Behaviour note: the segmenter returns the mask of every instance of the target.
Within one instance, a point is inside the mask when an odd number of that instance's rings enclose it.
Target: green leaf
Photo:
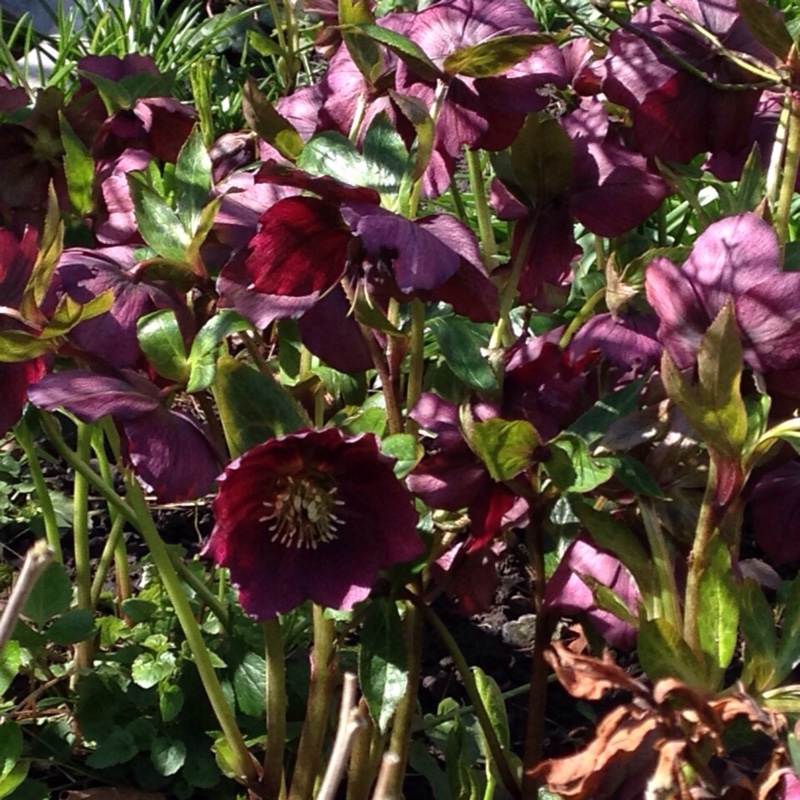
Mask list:
[[[707,553],[707,567],[703,575],[699,589],[698,625],[700,645],[703,651],[709,658],[720,680],[734,653],[737,639],[739,615],[738,592],[733,573],[729,551],[721,537],[717,536],[711,540]]]
[[[411,179],[415,181],[422,177],[429,164],[433,151],[433,145],[435,137],[435,125],[425,105],[419,99],[390,90],[389,95],[394,103],[414,128],[416,133],[416,142],[412,148],[413,164],[411,175]]]
[[[72,596],[72,583],[63,565],[55,561],[47,567],[34,586],[23,607],[23,614],[41,628],[48,620],[57,615],[64,613],[69,607]]]
[[[626,486],[641,496],[663,499],[664,495],[659,485],[640,460],[624,454],[618,455],[604,456],[604,461],[613,467],[615,477]]]
[[[354,34],[345,28],[341,32],[346,47],[354,63],[370,85],[374,85],[383,72],[385,65],[383,54],[373,39],[363,35]],[[338,0],[338,17],[340,26],[361,25],[375,25],[375,16],[368,0]]]
[[[297,131],[288,120],[279,114],[267,98],[259,89],[254,79],[249,77],[242,91],[242,112],[249,127],[270,144],[283,156],[288,160],[292,162],[296,161],[302,152],[304,147],[302,139]]]
[[[497,376],[480,349],[487,344],[475,331],[473,326],[461,317],[438,317],[428,321],[427,324],[435,339],[447,364],[456,376],[470,387],[485,391],[492,391],[498,388]]]
[[[82,304],[77,302],[64,293],[61,298],[50,320],[40,334],[40,338],[44,340],[64,336],[73,328],[82,322],[92,319],[105,313],[112,308],[114,301],[113,291],[109,290]]]
[[[23,741],[22,732],[18,724],[8,719],[4,719],[0,727],[0,778],[4,778],[10,774],[21,757]]]
[[[152,617],[157,610],[157,606],[153,603],[149,601],[136,598],[130,598],[123,601],[120,607],[123,614],[129,618],[132,623],[137,624],[146,621]]]
[[[573,176],[574,148],[569,136],[555,119],[530,113],[511,147],[511,166],[513,171],[510,178],[528,199],[528,205],[533,205],[538,198],[548,198],[562,194],[571,185]]]
[[[244,652],[242,658],[236,666],[233,675],[233,685],[238,706],[243,713],[257,717],[263,716],[265,709],[266,664],[264,657],[252,651]]]
[[[184,693],[178,685],[166,683],[161,683],[158,688],[159,692],[159,708],[162,720],[165,723],[175,719],[183,707],[184,701]]]
[[[306,144],[296,162],[299,168],[315,175],[332,177],[351,186],[366,186],[368,168],[365,160],[352,142],[343,135],[334,131],[326,131],[313,136]]]
[[[358,668],[360,686],[365,698],[371,715],[380,733],[385,733],[397,707],[407,690],[408,676],[402,623],[395,602],[389,598],[380,598],[368,606],[362,629]]]
[[[171,776],[178,772],[184,764],[187,750],[186,745],[181,741],[164,737],[159,737],[153,740],[151,748],[151,762],[161,776]]]
[[[94,769],[103,769],[130,761],[139,751],[132,734],[126,729],[116,728],[111,731],[110,735],[101,740],[97,749],[89,755],[86,761],[87,765]]]
[[[540,443],[539,437],[533,426],[527,421],[508,421],[497,418],[475,423],[470,433],[470,445],[486,466],[492,478],[498,482],[509,480],[531,465],[534,450]]]
[[[550,456],[543,464],[545,470],[560,490],[578,493],[589,492],[608,481],[614,475],[614,468],[605,457],[596,457],[592,456],[585,441],[574,434],[562,433],[548,444]]]
[[[310,425],[310,421],[300,405],[276,380],[228,356],[223,356],[217,364],[217,375],[212,388],[227,441],[233,455],[238,455],[258,444],[277,435],[287,434]]]
[[[78,217],[85,217],[93,211],[93,194],[95,162],[88,149],[76,134],[64,116],[60,113],[59,118],[61,140],[65,150],[64,159],[64,169],[70,201]]]
[[[623,621],[638,629],[639,621],[638,617],[633,614],[623,599],[615,592],[592,576],[587,574],[578,573],[581,580],[591,589],[594,602],[597,607],[610,612]]]
[[[597,510],[577,495],[571,495],[569,499],[572,510],[597,546],[614,554],[633,576],[643,596],[652,596],[655,590],[655,579],[652,560],[646,552],[635,535],[622,523],[606,512]]]
[[[95,630],[93,613],[87,609],[73,608],[51,624],[45,629],[44,633],[48,640],[58,645],[64,646],[85,640],[92,636]]]
[[[141,172],[129,172],[128,182],[138,228],[143,239],[157,254],[178,262],[186,260],[186,254],[192,239],[191,234],[174,209],[168,205],[148,183]]]
[[[175,190],[179,210],[189,232],[194,234],[198,226],[203,209],[206,204],[212,185],[212,162],[203,140],[199,125],[195,125],[189,137],[183,145],[179,153],[174,172]]]
[[[662,618],[654,620],[641,621],[637,641],[637,655],[644,670],[650,679],[654,681],[660,678],[673,677],[692,687],[706,688],[705,666],[699,664],[689,646],[680,634],[668,620]]]
[[[365,135],[362,148],[366,171],[364,184],[383,194],[393,195],[399,193],[404,177],[410,173],[411,162],[408,151],[402,138],[385,112],[380,112],[372,121]]]
[[[386,28],[374,24],[362,23],[339,26],[343,35],[365,36],[374,41],[384,45],[406,64],[415,74],[424,80],[435,81],[442,77],[442,73],[421,48],[408,38]]]
[[[745,642],[744,659],[744,682],[758,692],[766,691],[779,684],[785,678],[777,673],[777,640],[773,610],[757,582],[748,578],[740,585],[738,594],[739,600],[741,634]]]
[[[796,576],[791,583],[787,594],[781,628],[780,642],[778,648],[778,675],[787,675],[800,661],[800,576]]]
[[[507,752],[510,748],[510,729],[504,700],[498,685],[495,680],[478,667],[471,667],[478,692],[488,715],[492,727],[502,748]],[[482,753],[487,760],[491,760],[492,756],[482,732],[480,738]]]
[[[397,477],[402,480],[416,465],[424,454],[424,450],[415,435],[399,433],[388,436],[381,440],[380,447],[382,453],[395,459],[394,471]]]
[[[758,0],[737,0],[737,9],[753,36],[765,47],[782,61],[786,60],[793,45],[793,39],[786,27],[781,16],[774,9]]]
[[[31,759],[24,759],[17,762],[8,774],[0,778],[0,798],[5,798],[10,796],[15,793],[17,789],[24,781],[28,773],[31,763]]]
[[[748,431],[747,413],[740,392],[742,365],[742,350],[732,302],[729,300],[712,323],[702,340],[698,352],[698,387],[692,387],[678,369],[665,350],[662,360],[662,378],[669,397],[679,406],[695,428],[722,457],[739,461]]]
[[[170,380],[182,383],[188,379],[189,368],[183,336],[174,311],[170,309],[163,309],[145,315],[137,320],[137,337],[142,350],[150,363],[160,375]]]
[[[612,424],[637,409],[639,396],[646,379],[642,378],[629,384],[620,390],[605,396],[598,401],[567,428],[568,432],[576,434],[582,438],[590,445],[594,444],[604,436]]]
[[[21,647],[19,642],[15,640],[10,640],[6,644],[0,655],[0,699],[4,695],[9,686],[18,673],[21,663]]]
[[[174,654],[167,652],[158,654],[150,652],[145,652],[137,656],[132,665],[131,672],[134,683],[144,689],[152,688],[162,681],[170,677],[175,672],[176,662]]]
[[[218,212],[225,196],[219,195],[208,202],[201,211],[189,245],[185,254],[185,264],[180,265],[185,269],[182,278],[187,281],[194,281],[198,276],[203,274],[204,267],[200,258],[200,250],[213,227]]]
[[[453,52],[445,58],[443,65],[445,72],[449,75],[461,75],[474,78],[484,78],[494,76],[506,70],[528,57],[532,52],[546,44],[552,43],[554,39],[552,35],[540,33],[520,34],[500,35],[479,43]]]
[[[193,341],[188,360],[190,375],[186,391],[190,393],[207,389],[215,380],[218,350],[223,340],[229,335],[245,330],[252,329],[251,323],[231,309],[222,309],[215,314],[200,330]]]

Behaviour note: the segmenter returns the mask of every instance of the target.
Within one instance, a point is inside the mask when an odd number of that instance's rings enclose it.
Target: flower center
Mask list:
[[[294,546],[300,549],[316,549],[319,544],[334,541],[337,537],[336,530],[344,521],[334,513],[334,507],[343,505],[343,501],[336,498],[336,486],[327,489],[305,478],[288,477],[278,487],[272,499],[262,502],[267,512],[258,522],[268,522],[267,530],[271,533],[271,541],[290,547]]]

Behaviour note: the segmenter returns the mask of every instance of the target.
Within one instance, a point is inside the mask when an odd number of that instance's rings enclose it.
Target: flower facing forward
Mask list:
[[[410,495],[393,473],[392,460],[380,453],[374,436],[347,437],[336,429],[311,430],[273,439],[256,446],[230,464],[218,481],[220,489],[214,504],[216,525],[203,552],[230,569],[232,581],[238,586],[243,607],[258,619],[268,619],[289,611],[307,599],[328,607],[347,610],[368,595],[381,569],[419,557],[425,548],[416,533],[417,515]]]

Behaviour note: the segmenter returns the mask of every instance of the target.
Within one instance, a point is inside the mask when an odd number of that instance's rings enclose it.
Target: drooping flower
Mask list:
[[[778,567],[800,560],[800,464],[796,460],[784,464],[759,478],[750,491],[749,506],[752,513],[753,527],[757,543],[765,553],[770,564]]]
[[[209,440],[198,424],[188,416],[171,410],[165,405],[158,387],[136,372],[124,370],[115,375],[101,375],[85,370],[73,370],[67,372],[51,373],[29,389],[30,400],[36,406],[49,410],[63,407],[84,422],[93,422],[109,414],[122,432],[123,455],[142,483],[155,494],[159,502],[176,502],[201,497],[210,491],[219,468],[220,460]]]
[[[258,619],[269,619],[286,612],[308,599],[329,608],[348,609],[367,597],[381,570],[418,557],[425,549],[416,532],[417,515],[410,495],[394,475],[391,459],[380,454],[374,435],[348,437],[335,428],[303,431],[261,443],[232,462],[218,479],[219,493],[214,502],[215,528],[203,551],[221,565],[229,568],[243,607]]]
[[[630,29],[617,29],[611,35],[603,90],[611,101],[630,109],[638,148],[643,154],[685,163],[699,153],[726,151],[735,153],[745,144],[750,121],[760,94],[757,88],[726,91],[723,84],[754,84],[758,79],[712,45],[699,29],[708,31],[729,51],[758,59],[770,66],[776,60],[754,37],[738,10],[736,0],[675,0],[669,3],[655,0],[633,16]],[[681,65],[680,59],[702,74],[695,74]]]
[[[800,366],[800,321],[796,312],[800,299],[800,274],[781,271],[777,236],[769,224],[749,213],[720,220],[707,228],[697,239],[689,257],[681,269],[666,258],[655,259],[646,269],[646,297],[660,319],[658,336],[680,370],[693,366],[702,337],[728,300],[732,300],[742,343],[744,360],[752,368],[760,372],[789,369]]]

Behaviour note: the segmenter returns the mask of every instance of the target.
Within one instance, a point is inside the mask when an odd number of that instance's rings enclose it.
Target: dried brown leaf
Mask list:
[[[566,690],[574,697],[590,700],[598,700],[609,691],[616,690],[628,691],[638,696],[646,696],[647,691],[644,685],[632,678],[616,664],[608,651],[604,652],[602,660],[589,656],[574,653],[560,642],[554,642],[551,649],[545,652],[545,658]]]

